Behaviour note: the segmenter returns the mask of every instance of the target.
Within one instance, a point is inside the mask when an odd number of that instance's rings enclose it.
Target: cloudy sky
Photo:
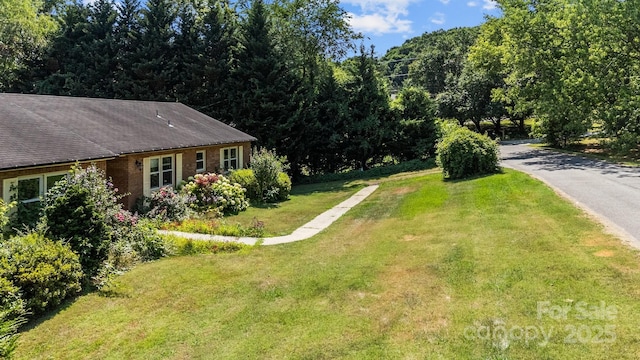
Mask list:
[[[448,29],[463,26],[474,26],[483,23],[485,15],[499,16],[500,12],[495,1],[491,0],[341,0],[341,5],[351,16],[350,22],[354,29],[362,33],[367,39],[365,43],[375,45],[377,55],[382,55],[391,47],[401,45],[405,40],[422,34],[440,29]]]

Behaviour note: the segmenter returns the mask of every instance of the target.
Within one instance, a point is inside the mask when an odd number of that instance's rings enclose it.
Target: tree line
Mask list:
[[[73,96],[181,102],[257,137],[259,145],[287,156],[294,176],[304,173],[312,174],[370,167],[391,156],[403,160],[420,158],[434,154],[434,107],[426,92],[413,88],[395,102],[391,102],[386,84],[379,73],[373,51],[363,46],[356,48],[360,35],[352,31],[337,0],[277,0],[267,4],[261,0],[231,2],[224,0],[182,1],[148,0],[144,3],[134,0],[98,0],[88,5],[78,1],[48,4],[36,1],[29,19],[34,26],[33,34],[50,41],[30,44],[29,52],[14,51],[11,62],[0,68],[0,85],[3,91]],[[348,52],[359,54],[340,63]]]
[[[462,124],[471,122],[478,131],[484,131],[483,124],[492,123],[495,134],[500,134],[502,120],[510,120],[521,132],[525,131],[525,118],[532,118],[531,135],[543,138],[554,146],[567,146],[589,134],[596,134],[615,151],[626,152],[637,150],[640,137],[640,2],[611,0],[497,0],[503,15],[497,18],[490,18],[478,28],[461,28],[430,33],[409,40],[402,46],[390,50],[382,59],[381,65],[385,75],[391,78],[393,87],[400,88],[409,84],[427,89],[436,100],[439,117],[456,119]]]

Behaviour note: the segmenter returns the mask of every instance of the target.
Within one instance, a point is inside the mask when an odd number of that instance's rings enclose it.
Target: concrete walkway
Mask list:
[[[372,185],[362,189],[348,199],[319,215],[315,218],[296,230],[290,235],[267,238],[262,239],[262,245],[275,245],[300,241],[308,239],[325,229],[349,210],[361,202],[375,191],[379,185]],[[235,237],[215,235],[188,233],[173,231],[158,231],[162,234],[170,234],[185,238],[197,240],[222,241],[231,241],[243,243],[249,245],[254,245],[261,239],[250,237]]]

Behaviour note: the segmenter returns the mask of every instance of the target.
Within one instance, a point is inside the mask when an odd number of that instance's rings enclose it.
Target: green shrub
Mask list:
[[[277,201],[284,201],[288,199],[292,188],[292,183],[290,177],[286,173],[282,172],[278,176],[276,186],[274,187],[278,189]]]
[[[437,149],[437,164],[442,168],[443,174],[446,178],[454,179],[458,179],[480,174],[493,173],[499,170],[498,148],[497,143],[485,136],[474,132],[466,128],[460,127],[447,132],[439,143]]]
[[[0,201],[0,241],[2,238],[2,236],[4,232],[5,228],[9,222],[9,218],[8,214],[11,209],[11,208],[15,206],[15,203],[8,203],[10,204],[5,203],[1,198]]]
[[[81,289],[81,281],[83,277],[82,269],[77,255],[67,246],[59,242],[50,240],[39,234],[32,233],[24,236],[15,237],[0,244],[0,277],[4,278],[20,289],[27,308],[34,313],[39,313],[59,305],[65,298],[77,294]]]
[[[287,170],[288,168],[286,157],[278,157],[275,152],[263,148],[259,150],[253,148],[250,165],[255,177],[257,186],[257,192],[260,197],[259,200],[268,201],[272,201],[278,198],[278,180],[279,174]]]
[[[117,216],[122,212],[122,205],[118,203],[119,197],[111,182],[106,179],[104,173],[93,165],[84,170],[79,166],[74,166],[69,174],[55,185],[48,193],[44,209],[44,215],[42,221],[46,229],[46,236],[58,240],[68,242],[73,250],[80,258],[83,270],[87,276],[91,276],[95,273],[107,256],[109,246],[112,241],[113,227],[117,225]]]
[[[239,169],[231,172],[229,179],[232,183],[236,183],[246,189],[246,196],[250,199],[254,200],[259,199],[258,194],[259,194],[258,190],[257,183],[254,173],[252,169]]]

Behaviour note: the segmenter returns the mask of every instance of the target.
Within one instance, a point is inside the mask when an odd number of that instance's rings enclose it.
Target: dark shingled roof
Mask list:
[[[253,137],[180,103],[102,99],[40,95],[12,94],[0,93],[0,169],[6,169],[107,158],[126,154],[184,148],[255,141]]]

